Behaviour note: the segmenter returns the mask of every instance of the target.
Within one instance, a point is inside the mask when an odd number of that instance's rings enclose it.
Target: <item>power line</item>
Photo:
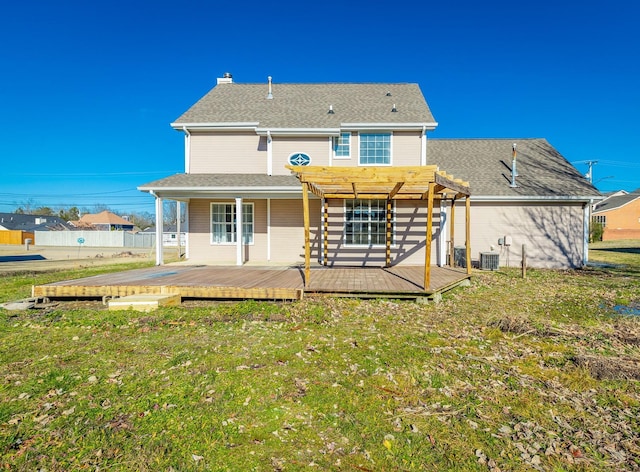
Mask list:
[[[84,173],[8,173],[4,176],[31,177],[76,177],[99,176],[112,176],[135,175],[159,175],[174,174],[179,172],[173,171],[142,171],[138,172],[106,172]]]

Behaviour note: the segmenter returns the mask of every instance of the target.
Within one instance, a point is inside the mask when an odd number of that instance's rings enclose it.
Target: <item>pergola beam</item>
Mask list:
[[[397,183],[389,194],[389,199],[393,199],[403,186],[404,186],[405,182],[403,181],[404,182],[399,182]]]

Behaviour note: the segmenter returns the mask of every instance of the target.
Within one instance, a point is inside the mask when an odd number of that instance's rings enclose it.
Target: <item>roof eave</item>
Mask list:
[[[156,193],[161,192],[183,192],[204,193],[227,192],[234,192],[238,194],[245,192],[252,192],[267,193],[271,192],[300,194],[302,189],[298,186],[247,186],[243,187],[233,186],[221,186],[199,187],[188,186],[172,187],[158,186],[160,187],[141,186],[136,189],[143,192],[152,192]]]
[[[355,131],[362,130],[418,130],[420,131],[424,129],[429,130],[433,130],[438,126],[438,122],[425,122],[403,123],[387,123],[383,122],[377,123],[357,123],[359,122],[350,123],[341,123],[341,128],[344,130],[351,130]]]
[[[158,197],[172,200],[183,201],[188,201],[194,199],[233,199],[239,197],[246,199],[281,199],[302,198],[302,191],[301,187],[265,187],[205,187],[201,188],[185,187],[160,187],[156,188],[140,187],[138,189],[144,192],[148,192]]]
[[[240,130],[250,130],[255,131],[259,124],[259,122],[221,122],[185,123],[175,122],[170,124],[172,128],[179,131],[186,130],[192,131],[197,130],[201,131],[214,130],[235,131]]]
[[[338,136],[340,132],[340,128],[280,128],[260,127],[256,129],[256,135],[265,136],[269,134],[275,136]]]
[[[574,203],[576,202],[591,203],[602,197],[593,195],[593,196],[586,195],[574,196],[561,195],[557,196],[517,196],[495,195],[474,195],[470,197],[470,201],[487,202],[564,202],[570,202]]]

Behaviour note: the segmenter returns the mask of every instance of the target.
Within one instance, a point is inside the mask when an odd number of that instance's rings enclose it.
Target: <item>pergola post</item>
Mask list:
[[[323,201],[323,265],[326,266],[328,265],[328,247],[329,241],[328,243],[329,230],[328,232],[329,224],[328,218],[329,208],[329,204],[326,198]]]
[[[467,274],[470,275],[471,273],[471,256],[470,237],[471,233],[470,224],[470,198],[467,194],[466,201],[466,216],[465,220],[466,234],[466,262]]]
[[[392,202],[389,198],[386,201],[386,221],[385,244],[386,249],[385,254],[385,267],[391,267],[391,251],[392,229]]]
[[[455,222],[455,205],[456,197],[454,196],[451,202],[450,223],[450,233],[449,256],[449,264],[451,268],[455,266]]]
[[[434,199],[435,183],[428,183],[427,208],[427,217],[425,241],[425,257],[424,280],[424,291],[428,290],[430,285],[431,265],[431,245],[433,221],[433,203]]]
[[[308,182],[302,182],[303,206],[304,232],[305,254],[305,269],[304,286],[308,288],[310,280],[310,222],[309,209]]]

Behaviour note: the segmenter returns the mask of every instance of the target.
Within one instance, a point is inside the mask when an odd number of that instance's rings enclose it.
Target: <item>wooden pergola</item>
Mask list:
[[[455,201],[460,198],[465,198],[466,210],[466,238],[465,236],[467,274],[471,274],[470,225],[470,190],[469,183],[453,177],[435,166],[361,167],[287,166],[302,183],[304,218],[305,258],[305,287],[309,287],[310,275],[310,234],[309,191],[323,200],[324,255],[326,263],[328,251],[328,199],[373,199],[386,200],[386,265],[391,266],[392,212],[391,200],[426,200],[427,221],[425,235],[424,289],[428,290],[430,285],[431,267],[431,246],[434,200],[451,200],[450,253],[450,265],[453,265],[454,218]]]

